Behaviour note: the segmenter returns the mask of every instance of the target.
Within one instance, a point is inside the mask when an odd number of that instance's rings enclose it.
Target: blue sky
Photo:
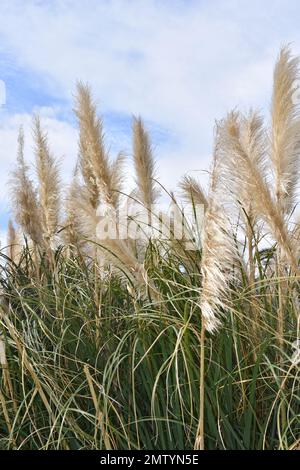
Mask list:
[[[55,0],[51,1],[17,0],[0,0],[0,79],[6,83],[7,103],[0,108],[0,233],[4,233],[9,213],[9,194],[6,181],[15,161],[17,129],[22,122],[26,135],[26,156],[31,163],[33,159],[30,130],[32,113],[38,111],[48,132],[53,151],[60,160],[65,185],[75,164],[77,153],[76,124],[72,114],[72,101],[76,80],[81,79],[90,83],[104,118],[107,143],[114,155],[123,148],[131,156],[130,124],[132,114],[142,114],[152,135],[161,182],[172,190],[180,177],[185,172],[193,172],[202,178],[209,167],[214,121],[236,106],[246,110],[251,106],[260,108],[267,120],[271,93],[273,65],[281,45],[291,42],[295,54],[300,54],[300,3],[293,0],[159,0]],[[132,170],[129,162],[127,168],[129,180]]]

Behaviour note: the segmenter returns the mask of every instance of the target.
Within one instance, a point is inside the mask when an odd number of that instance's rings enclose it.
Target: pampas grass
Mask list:
[[[13,224],[11,220],[9,220],[8,224],[7,237],[8,255],[11,260],[15,262],[16,258],[16,252],[15,252],[17,240],[16,231]]]
[[[184,200],[191,203],[193,205],[203,205],[206,210],[208,204],[207,197],[204,190],[201,185],[193,176],[186,175],[180,180],[179,187],[181,188]]]
[[[22,242],[19,231],[20,230],[16,229],[12,221],[10,219],[8,223],[7,236],[7,255],[10,260],[17,264],[19,262],[20,256],[22,249]]]
[[[223,191],[222,184],[222,168],[219,151],[220,147],[219,134],[217,130],[216,143],[210,180],[210,185],[205,216],[202,243],[202,258],[201,262],[202,284],[200,302],[200,307],[205,323],[207,331],[212,332],[216,331],[220,325],[219,315],[225,310],[225,304],[224,299],[226,295],[230,281],[230,272],[235,258],[234,251],[234,244],[230,232],[230,227],[223,207],[220,201],[220,197]]]
[[[78,248],[83,242],[83,229],[81,226],[81,219],[80,214],[78,208],[78,194],[82,193],[78,180],[77,170],[76,170],[71,183],[68,189],[67,194],[65,200],[65,213],[64,227],[62,233],[64,243],[68,246],[73,246]]]
[[[54,243],[54,238],[59,229],[60,217],[60,183],[59,172],[57,163],[51,153],[49,147],[46,133],[42,130],[40,120],[38,116],[35,116],[33,123],[33,131],[35,146],[36,169],[38,180],[38,184],[39,202],[43,235],[44,239],[49,246]]]
[[[97,111],[88,86],[79,83],[77,89],[76,106],[75,110],[79,123],[80,141],[79,139],[80,169],[84,184],[78,188],[76,204],[81,217],[81,223],[86,229],[86,236],[94,242],[94,248],[99,264],[103,266],[103,260],[109,265],[117,267],[130,281],[133,285],[137,285],[139,292],[145,292],[147,284],[147,276],[143,266],[137,259],[131,245],[118,237],[116,232],[114,239],[107,237],[101,238],[97,232],[98,225],[102,219],[114,222],[115,210],[119,208],[119,202],[123,178],[122,169],[124,161],[124,154],[120,153],[112,163],[105,148],[102,120],[97,117]],[[143,142],[148,144],[146,133],[142,133]],[[148,153],[140,158],[149,158]],[[146,152],[150,151],[147,146]],[[101,254],[99,260],[99,250]]]
[[[227,118],[222,122],[221,131],[222,152],[224,152],[224,160],[229,159],[231,163],[229,165],[230,170],[226,172],[227,184],[229,185],[234,180],[235,187],[239,187],[242,192],[246,191],[247,199],[253,201],[253,208],[260,216],[268,226],[271,234],[281,248],[284,257],[287,262],[295,273],[298,271],[297,250],[294,246],[283,217],[269,189],[268,183],[265,178],[265,173],[264,169],[266,153],[264,134],[261,118],[256,114],[253,114],[250,120],[243,120],[243,124],[248,126],[248,137],[245,142],[241,137],[239,123],[235,113],[230,113]]]
[[[116,159],[111,163],[111,175],[112,197],[112,204],[114,208],[118,209],[120,205],[120,200],[121,194],[123,190],[124,176],[124,165],[126,158],[123,152],[119,152]]]
[[[295,201],[295,196],[298,183],[299,173],[300,139],[300,118],[299,107],[295,101],[296,88],[299,78],[299,59],[292,56],[289,47],[283,47],[280,52],[279,57],[274,70],[274,80],[271,115],[272,119],[271,138],[271,152],[270,152],[275,178],[275,192],[278,203],[283,214],[290,213],[293,208]]]
[[[33,118],[37,181],[36,188],[24,159],[24,135],[20,130],[17,163],[11,182],[14,221],[8,226],[8,247],[1,262],[0,345],[0,448],[11,449],[215,449],[296,449],[300,443],[299,368],[298,354],[299,334],[299,236],[293,226],[293,210],[297,202],[299,139],[299,112],[293,100],[294,81],[298,76],[298,60],[293,58],[288,48],[282,48],[275,68],[271,129],[255,109],[243,114],[235,109],[216,124],[213,157],[208,192],[195,177],[187,175],[180,180],[177,195],[165,188],[165,197],[176,210],[176,216],[152,211],[153,205],[159,202],[157,171],[149,134],[141,118],[133,117],[132,132],[133,169],[137,188],[127,195],[123,151],[112,161],[104,136],[103,124],[88,85],[78,83],[74,107],[79,129],[79,154],[73,179],[66,192],[62,192],[58,166],[38,117]],[[131,211],[122,222],[132,224],[126,236],[121,236],[117,212],[129,207]],[[197,205],[204,206],[202,234],[196,230],[202,223],[195,217]],[[170,228],[169,238],[153,236],[165,230],[156,226],[157,220]],[[142,222],[146,237],[136,240],[132,235]],[[179,241],[175,238],[177,220],[184,235]],[[194,209],[193,215],[183,212],[183,202]],[[20,245],[18,231],[23,235],[21,253],[14,249]],[[140,220],[141,213],[147,213],[146,223]]]
[[[292,57],[290,49],[287,46],[281,49],[274,71],[274,79],[272,103],[271,156],[275,178],[275,191],[277,204],[282,217],[289,218],[295,207],[296,201],[296,194],[298,186],[299,172],[300,144],[300,120],[299,105],[295,102],[296,86],[298,87],[299,73],[299,59]],[[282,280],[279,285],[278,290],[279,301],[278,312],[278,326],[279,346],[281,350],[284,348],[284,330],[285,326],[284,311],[284,305],[287,285],[284,280],[285,272],[283,260],[284,252],[280,246],[277,252],[276,266],[277,274]],[[281,419],[286,422],[286,412],[285,405],[282,409]],[[297,257],[298,246],[294,244],[294,249]]]
[[[158,191],[155,184],[155,164],[153,156],[153,153],[149,137],[142,120],[140,117],[133,117],[133,150],[134,162],[136,177],[136,182],[141,200],[145,207],[150,211],[152,206],[156,203],[158,195]]]
[[[38,246],[42,246],[44,241],[43,238],[43,232],[41,222],[41,212],[38,204],[37,195],[32,182],[28,174],[28,167],[25,163],[24,158],[24,136],[22,127],[19,132],[18,143],[17,168],[13,173],[11,181],[12,197],[12,204],[16,222],[22,229],[25,235],[29,236],[34,243]]]
[[[234,258],[233,249],[234,245],[230,236],[230,231],[223,208],[220,202],[220,193],[222,193],[221,164],[219,157],[219,136],[217,132],[212,169],[210,179],[210,184],[205,217],[202,244],[202,252],[201,267],[202,281],[200,301],[200,308],[202,317],[202,321],[200,341],[200,391],[199,395],[200,407],[199,420],[194,449],[204,450],[204,389],[205,385],[204,381],[205,353],[205,331],[214,332],[220,327],[220,323],[219,316],[225,311],[226,305],[226,295],[228,291],[230,279],[230,271]],[[202,196],[201,192],[197,191],[196,194]]]
[[[80,166],[85,185],[89,192],[91,204],[95,208],[100,201],[108,204],[112,204],[112,190],[111,169],[108,154],[105,148],[104,141],[103,127],[101,119],[97,116],[96,107],[92,99],[91,92],[88,86],[78,82],[77,89],[75,112],[78,119],[80,132],[79,143]]]

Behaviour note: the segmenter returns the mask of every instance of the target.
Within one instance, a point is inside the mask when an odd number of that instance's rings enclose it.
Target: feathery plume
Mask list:
[[[104,145],[103,125],[101,119],[97,117],[96,107],[92,99],[90,88],[86,85],[79,82],[77,86],[77,91],[75,112],[79,122],[80,133],[79,144],[79,149],[80,167],[85,184],[88,190],[91,203],[94,208],[102,201],[107,204],[112,204],[113,200],[112,191],[113,193],[112,182],[112,172],[107,152]]]
[[[288,47],[283,47],[280,52],[279,57],[274,70],[274,79],[272,103],[271,156],[275,178],[275,184],[276,198],[279,203],[283,213],[289,213],[293,207],[295,193],[299,175],[300,137],[300,117],[299,106],[294,102],[295,86],[296,82],[299,78],[299,58],[291,58],[291,53]]]
[[[16,222],[22,229],[24,233],[30,237],[34,244],[41,246],[43,245],[41,220],[41,216],[37,200],[37,196],[33,184],[28,175],[28,169],[24,159],[24,135],[23,130],[21,127],[19,131],[18,142],[17,167],[12,174],[11,184],[13,207]]]
[[[81,189],[77,176],[77,170],[76,170],[71,183],[68,189],[67,195],[65,199],[65,210],[66,216],[64,224],[65,229],[63,230],[62,234],[64,241],[67,245],[72,245],[78,248],[82,245],[83,241],[82,240],[83,236],[82,223],[80,208],[78,207],[78,203],[80,203]]]
[[[7,254],[10,259],[15,263],[19,262],[18,261],[21,250],[21,242],[17,232],[11,220],[10,219],[8,223],[7,236]]]
[[[41,211],[41,217],[43,232],[44,239],[51,241],[58,230],[60,210],[60,184],[58,167],[56,162],[50,151],[46,133],[42,130],[39,117],[35,115],[33,122],[33,132],[35,143],[36,169],[39,183],[39,200]]]
[[[220,325],[220,321],[219,317],[226,304],[226,293],[230,279],[230,273],[233,261],[235,259],[234,244],[230,235],[230,229],[226,215],[221,203],[224,198],[222,183],[221,179],[222,171],[221,163],[219,157],[219,140],[217,132],[210,183],[207,205],[204,222],[202,241],[202,260],[201,265],[202,283],[202,287],[200,299],[200,306],[203,317],[205,321],[205,328],[210,332],[215,332]]]
[[[112,203],[113,207],[117,208],[119,207],[120,199],[120,194],[122,190],[122,186],[124,178],[123,170],[125,159],[125,155],[121,152],[120,152],[115,160],[112,162],[111,167],[111,175],[112,197]]]
[[[256,113],[252,113],[252,116],[239,122],[237,113],[231,112],[227,117],[220,125],[220,135],[222,160],[228,164],[224,165],[225,171],[225,181],[229,188],[235,186],[243,192],[244,197],[252,201],[254,210],[265,222],[268,226],[273,237],[279,245],[286,260],[293,270],[297,272],[297,259],[293,245],[283,218],[278,207],[272,197],[265,176],[265,161],[267,153],[266,145],[265,134],[260,116]],[[241,130],[243,127],[247,129],[247,138],[245,139]]]
[[[185,175],[181,180],[179,184],[183,194],[184,199],[194,205],[204,205],[205,210],[208,202],[207,197],[204,190],[196,179],[191,176]]]
[[[142,202],[149,211],[151,210],[151,206],[156,202],[158,196],[158,192],[155,186],[154,181],[155,164],[152,152],[149,136],[140,117],[133,117],[133,147],[134,163],[136,175],[136,182],[138,187],[138,191],[141,198]]]

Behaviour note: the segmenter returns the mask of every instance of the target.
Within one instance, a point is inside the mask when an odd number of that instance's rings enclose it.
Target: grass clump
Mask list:
[[[1,252],[0,361],[0,449],[157,449],[161,450],[194,449],[296,449],[300,447],[299,230],[296,213],[299,164],[300,117],[298,107],[293,101],[294,83],[298,78],[298,63],[287,48],[282,48],[275,68],[271,124],[267,127],[255,110],[243,115],[235,110],[217,123],[209,187],[207,193],[194,177],[187,175],[180,181],[180,193],[167,193],[174,214],[160,213],[158,217],[153,208],[161,193],[149,134],[141,118],[133,119],[133,157],[137,186],[129,195],[124,191],[123,152],[113,161],[105,145],[102,120],[98,116],[90,89],[82,83],[78,84],[75,109],[79,127],[79,157],[67,195],[62,193],[58,167],[38,117],[34,118],[37,188],[31,178],[23,156],[24,136],[20,130],[17,168],[12,176],[13,221],[8,226],[8,249]],[[116,210],[130,207],[126,221],[132,229],[126,237],[119,236],[123,227],[116,226],[115,237],[100,237],[98,224],[115,221]],[[176,217],[183,212],[182,200],[189,204],[190,214],[181,219],[185,235],[178,240],[175,224]],[[154,236],[157,219],[171,229],[168,238]],[[203,227],[198,226],[197,207],[203,207]],[[136,238],[129,235],[138,230],[145,236]],[[143,208],[147,217],[140,218]]]

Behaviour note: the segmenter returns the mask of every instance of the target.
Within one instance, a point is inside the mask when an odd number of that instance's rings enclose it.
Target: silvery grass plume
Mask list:
[[[112,206],[116,209],[118,209],[120,205],[120,199],[122,191],[124,180],[124,164],[126,158],[124,152],[119,152],[115,160],[111,164],[111,178],[112,196],[111,194],[112,202]]]
[[[282,251],[285,260],[294,271],[297,272],[297,255],[289,233],[286,226],[285,221],[278,207],[271,194],[265,175],[265,170],[267,151],[265,133],[262,120],[258,114],[253,112],[247,117],[241,117],[235,112],[231,112],[220,124],[220,149],[224,166],[224,181],[226,181],[227,187],[236,191],[236,197],[240,197],[240,193],[245,198],[252,201],[253,209],[262,219],[267,225],[272,236]]]
[[[234,208],[238,207],[238,219],[244,222],[240,226],[245,233],[251,252],[254,232],[258,236],[259,227],[258,224],[259,220],[257,210],[253,202],[253,198],[250,198],[247,183],[240,178],[236,178],[236,174],[240,169],[232,167],[237,163],[232,156],[227,154],[225,148],[225,155],[223,154],[222,158],[225,174],[225,183],[227,187],[227,193],[233,204]],[[254,166],[258,167],[261,174],[267,182],[268,170],[266,162],[266,156],[264,152],[262,154],[254,148],[252,144],[253,126],[255,127],[260,118],[255,111],[250,110],[247,116],[242,116],[238,111],[233,111],[229,114],[231,123],[229,124],[230,130],[233,134],[238,130],[241,142],[243,146],[251,149],[249,155],[253,162]],[[267,135],[263,129],[261,134],[262,146],[267,147]],[[224,136],[222,130],[219,134]]]
[[[8,223],[7,236],[7,254],[10,259],[11,260],[15,263],[17,263],[19,259],[22,248],[22,245],[20,237],[18,232],[15,228],[13,223],[10,219]]]
[[[293,208],[295,195],[298,182],[299,172],[300,142],[300,117],[299,106],[295,101],[295,95],[299,86],[299,59],[292,57],[289,47],[283,47],[280,52],[279,57],[274,70],[274,78],[271,115],[272,119],[271,138],[271,157],[275,179],[275,186],[276,198],[280,205],[281,210],[285,214],[289,214]]]
[[[129,245],[123,240],[108,237],[104,239],[98,237],[97,227],[102,218],[113,224],[115,214],[114,210],[118,208],[121,185],[123,177],[122,170],[124,159],[123,154],[119,154],[115,162],[111,163],[105,148],[102,121],[97,116],[96,107],[93,101],[89,87],[80,83],[77,87],[77,92],[75,112],[79,122],[80,137],[79,142],[79,162],[84,184],[77,193],[77,207],[83,221],[87,236],[101,249],[101,253],[107,262],[126,273],[130,278],[134,278],[140,287],[144,287],[146,282],[146,274],[142,265],[137,260]]]
[[[111,163],[104,142],[104,136],[102,120],[97,115],[96,105],[93,101],[90,88],[82,83],[78,83],[75,107],[75,112],[78,119],[79,127],[79,167],[82,178],[83,184],[81,185],[78,178],[76,183],[77,191],[77,196],[73,193],[75,197],[74,202],[78,207],[78,213],[81,219],[80,224],[85,228],[84,232],[88,238],[95,240],[97,223],[97,211],[106,212],[110,213],[112,209],[117,209],[119,205],[120,194],[122,187],[124,155],[120,153],[114,162]]]
[[[200,307],[205,323],[206,330],[210,332],[215,332],[220,325],[220,317],[222,314],[222,310],[226,308],[226,297],[228,290],[231,277],[232,268],[236,255],[233,241],[231,236],[229,223],[224,208],[221,203],[224,199],[224,190],[222,182],[222,164],[219,153],[219,139],[217,130],[216,142],[210,179],[210,184],[205,215],[202,240],[202,260],[201,265],[202,283],[202,287],[200,299]]]
[[[151,211],[151,207],[156,203],[159,193],[155,185],[155,162],[149,136],[140,117],[133,117],[133,148],[134,164],[136,176],[136,182],[138,189],[138,193],[142,203],[148,211]]]
[[[101,252],[97,255],[97,260],[100,268],[110,267],[110,271],[120,272],[131,294],[135,291],[139,297],[144,297],[149,289],[154,295],[154,290],[148,279],[147,273],[144,267],[143,261],[139,261],[137,254],[134,249],[134,244],[129,242],[132,240],[120,239],[118,236],[118,229],[115,209],[111,205],[101,214],[97,213],[96,218],[93,219],[92,213],[90,213],[89,221],[91,225],[94,220],[94,228],[96,235],[95,242],[95,246],[99,248]],[[104,226],[117,227],[105,236],[99,230],[99,224],[103,223]],[[83,200],[81,204],[85,204]],[[89,228],[93,229],[92,225]]]
[[[232,182],[230,187],[234,202],[238,202],[238,204],[241,209],[239,212],[244,220],[243,226],[246,237],[248,249],[249,280],[252,285],[255,281],[255,261],[253,253],[254,248],[254,244],[257,244],[259,237],[259,215],[247,190],[247,184],[241,186],[240,181],[230,179],[232,175],[231,166],[234,162],[228,162],[228,158],[224,158],[224,165],[229,164],[227,179]],[[258,167],[262,176],[267,182],[268,172],[267,164],[264,152],[260,152],[258,148],[267,147],[267,136],[263,126],[263,122],[254,110],[251,109],[247,116],[243,117],[236,114],[235,117],[232,113],[233,120],[237,121],[240,128],[240,139],[244,147],[250,149],[249,157],[253,160],[254,165]],[[252,137],[257,125],[260,125],[262,129],[261,134],[261,146],[255,147],[252,143]]]
[[[183,197],[185,201],[190,203],[193,205],[203,205],[205,210],[206,210],[208,204],[207,197],[204,190],[201,185],[196,178],[191,176],[187,175],[180,180],[179,187],[181,188]]]
[[[43,234],[45,241],[51,246],[58,231],[60,218],[60,182],[58,166],[56,161],[50,151],[46,133],[42,130],[40,120],[38,116],[35,116],[33,122],[33,133],[35,144],[36,170],[38,179],[39,202],[41,211],[41,218]]]
[[[96,237],[95,241],[101,250],[101,254],[103,258],[98,260],[100,266],[110,265],[110,270],[117,271],[123,274],[123,277],[129,287],[128,280],[135,287],[139,297],[145,295],[148,287],[153,291],[148,282],[148,277],[143,262],[143,256],[140,262],[138,256],[134,248],[133,240],[119,238],[117,214],[114,207],[110,205],[103,211],[97,211],[95,222]],[[111,227],[106,235],[100,229],[100,225],[103,227]],[[90,222],[93,223],[92,213],[90,215]],[[129,292],[133,293],[132,288]]]
[[[238,128],[241,145],[249,150],[249,157],[254,167],[258,169],[263,180],[267,182],[268,176],[268,172],[266,156],[267,142],[267,136],[263,124],[263,120],[252,108],[246,116],[241,116],[237,113],[231,112],[230,117],[232,126],[230,131],[234,134]],[[250,218],[253,225],[256,223],[258,215],[255,205],[249,195],[247,181],[243,184],[235,179],[236,178],[231,179],[231,165],[234,164],[232,160],[229,165],[229,170],[226,176],[230,181],[232,185],[231,187],[235,197],[246,213],[246,217]],[[228,159],[224,158],[224,164],[228,164]]]
[[[95,209],[99,203],[109,204],[113,204],[112,195],[113,191],[112,184],[112,172],[107,151],[104,144],[104,138],[102,121],[97,115],[96,107],[93,101],[89,87],[79,82],[77,86],[77,91],[75,107],[75,111],[79,124],[79,162],[82,175],[85,185],[88,191],[91,204]]]
[[[38,204],[36,192],[32,182],[28,175],[28,167],[25,163],[24,156],[24,137],[23,130],[21,127],[19,131],[18,142],[17,169],[12,173],[11,186],[13,210],[16,222],[22,229],[25,235],[29,236],[35,245],[43,246],[43,242],[40,210]]]
[[[13,261],[15,261],[15,251],[17,239],[16,235],[16,231],[14,226],[11,220],[8,221],[7,238],[7,250],[9,258]]]
[[[77,167],[76,169],[73,178],[69,187],[68,188],[64,203],[65,214],[64,229],[62,232],[63,240],[67,245],[71,245],[79,249],[81,248],[83,244],[84,232],[82,228],[82,219],[80,216],[80,212],[78,209],[78,192],[80,195],[81,189],[78,180]]]

